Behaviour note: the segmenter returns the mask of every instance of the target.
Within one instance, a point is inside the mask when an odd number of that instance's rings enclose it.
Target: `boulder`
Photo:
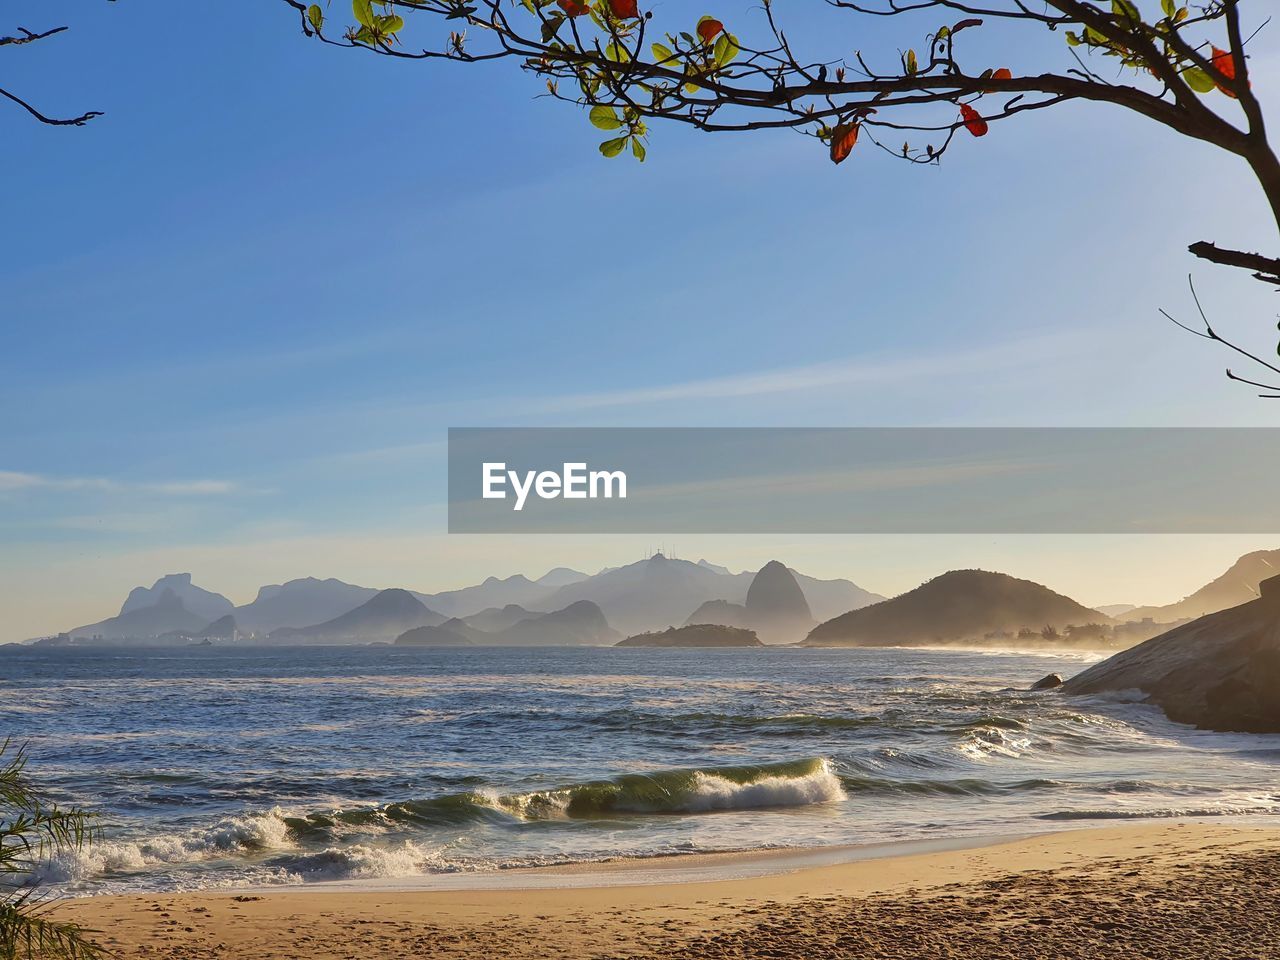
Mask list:
[[[1171,719],[1209,730],[1269,733],[1280,732],[1280,575],[1261,582],[1258,599],[1192,621],[1102,661],[1067,682],[1061,687],[1066,694],[1093,694],[1112,691],[1139,690],[1149,701],[1161,707]]]
[[[1056,673],[1052,673],[1036,681],[1029,689],[1036,690],[1052,689],[1063,685],[1064,681],[1061,675]]]

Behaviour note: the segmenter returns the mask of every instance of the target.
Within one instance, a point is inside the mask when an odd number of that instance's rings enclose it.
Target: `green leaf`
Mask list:
[[[318,31],[322,27],[324,18],[322,10],[318,4],[311,4],[307,9],[307,17],[312,28]]]
[[[717,64],[721,67],[726,66],[734,60],[740,52],[740,47],[735,36],[726,32],[716,40],[713,50],[713,55]]]
[[[599,129],[608,130],[617,129],[622,126],[622,122],[618,117],[614,109],[607,106],[600,105],[592,108],[589,114],[590,122]]]
[[[372,27],[374,23],[374,16],[372,8],[371,0],[353,0],[353,13],[357,22],[366,27]]]
[[[1176,14],[1176,5],[1173,0],[1161,0],[1161,8],[1166,17],[1172,19]]]
[[[633,155],[639,162],[644,162],[646,155],[646,150],[644,146],[638,138],[633,137],[631,140],[631,147]]]
[[[404,19],[397,15],[392,15],[386,17],[380,18],[379,25],[383,33],[390,34],[395,34],[404,28]]]
[[[548,17],[542,24],[541,29],[541,38],[544,43],[548,42],[554,37],[563,23],[565,18],[564,16],[556,14]]]
[[[665,45],[656,42],[651,45],[651,50],[655,61],[659,62],[668,61],[674,57],[673,51]]]
[[[1114,16],[1123,20],[1127,20],[1132,24],[1137,24],[1142,22],[1141,14],[1133,0],[1112,0],[1112,8]]]
[[[1065,34],[1068,45],[1073,46],[1079,46],[1084,42],[1080,36],[1076,33],[1068,30]]]
[[[602,142],[598,147],[602,155],[608,158],[612,158],[618,156],[626,146],[628,138],[624,136]]]
[[[1197,67],[1193,67],[1182,72],[1182,78],[1193,91],[1202,94],[1212,92],[1216,86],[1215,81],[1203,70]]]

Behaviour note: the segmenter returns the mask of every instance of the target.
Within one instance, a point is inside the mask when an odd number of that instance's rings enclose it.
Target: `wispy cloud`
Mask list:
[[[124,482],[102,477],[57,477],[25,472],[0,470],[0,493],[30,490],[56,490],[71,491],[78,490],[112,492],[138,492],[169,496],[218,496],[236,492],[240,489],[238,485],[229,481],[206,479],[190,481],[156,482]]]
[[[543,412],[562,412],[603,407],[626,407],[674,401],[746,398],[798,393],[832,388],[941,379],[951,379],[1018,367],[1030,360],[1062,351],[1069,337],[1054,333],[964,350],[936,351],[904,356],[860,356],[812,364],[692,380],[678,383],[603,392],[566,395],[531,401],[530,407]]]

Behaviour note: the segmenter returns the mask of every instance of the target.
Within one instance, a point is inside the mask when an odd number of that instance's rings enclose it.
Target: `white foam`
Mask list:
[[[739,783],[717,775],[698,772],[688,797],[675,808],[684,812],[797,806],[835,802],[846,799],[846,794],[829,761],[823,759],[810,774],[797,777],[768,776],[747,784]]]
[[[162,835],[136,840],[103,841],[79,848],[65,848],[52,853],[36,866],[33,877],[36,882],[66,883],[114,873],[124,873],[142,870],[151,865],[191,863],[247,852],[286,849],[294,846],[282,809],[272,810],[224,818],[208,828],[175,835]]]

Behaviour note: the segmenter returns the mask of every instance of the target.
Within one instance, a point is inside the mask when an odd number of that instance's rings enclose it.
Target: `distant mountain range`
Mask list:
[[[467,645],[525,646],[576,645],[602,645],[616,642],[621,635],[611,628],[600,608],[590,601],[578,601],[564,608],[547,614],[530,614],[504,626],[495,618],[454,618],[438,625],[422,626],[405,632],[394,641],[398,646],[446,646]],[[487,630],[474,626],[477,621],[491,623],[495,628]],[[504,617],[512,616],[512,607],[502,610]]]
[[[976,570],[959,570],[945,573],[898,597],[841,615],[814,628],[806,640],[809,645],[832,646],[892,646],[958,642],[983,638],[987,633],[1049,627],[1060,630],[1067,626],[1110,622],[1110,618],[1040,584],[999,573]]]
[[[1280,550],[1262,550],[1243,555],[1223,574],[1179,602],[1167,605],[1135,607],[1122,615],[1123,620],[1140,620],[1149,618],[1158,623],[1192,619],[1240,605],[1258,598],[1260,582],[1280,574]]]
[[[379,592],[356,608],[327,621],[305,627],[281,627],[271,633],[268,638],[271,642],[310,643],[374,642],[392,640],[412,628],[442,624],[447,618],[429,608],[408,590],[392,588]]]
[[[190,573],[167,574],[149,587],[133,588],[116,616],[69,630],[71,638],[171,642],[200,639],[292,643],[392,641],[417,628],[445,628],[449,635],[473,643],[612,643],[620,636],[659,631],[678,625],[711,624],[753,630],[771,644],[806,639],[814,644],[921,643],[1017,629],[1109,622],[1108,613],[1123,621],[1177,622],[1256,598],[1259,581],[1280,571],[1280,549],[1246,554],[1221,576],[1178,603],[1160,607],[1089,609],[1036,583],[984,571],[952,571],[890,601],[847,580],[817,580],[772,561],[758,572],[733,572],[705,560],[694,562],[658,555],[591,575],[561,566],[534,580],[524,576],[492,577],[470,587],[429,594],[402,589],[380,590],[332,579],[303,578],[262,587],[253,601],[236,608],[226,597],[194,584]]]

